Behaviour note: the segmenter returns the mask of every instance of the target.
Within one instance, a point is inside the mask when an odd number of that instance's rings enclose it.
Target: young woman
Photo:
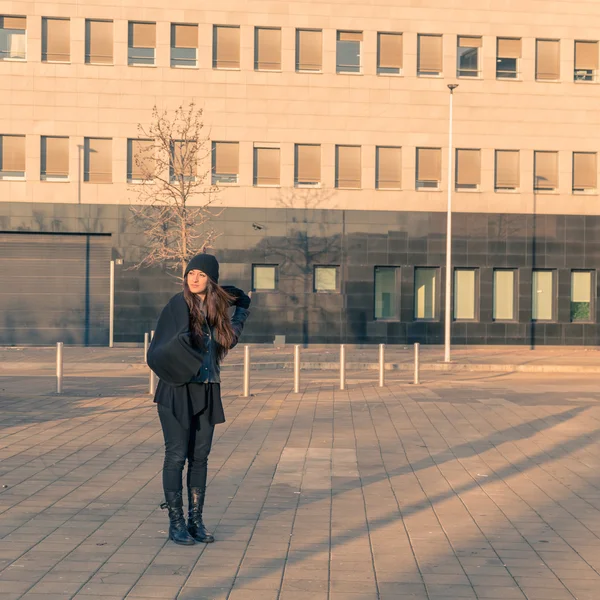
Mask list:
[[[236,345],[249,313],[250,297],[237,288],[229,286],[219,287],[219,266],[215,257],[208,254],[200,254],[191,259],[185,271],[183,289],[169,301],[161,313],[147,357],[148,365],[160,378],[155,397],[165,442],[165,458],[163,470],[163,483],[165,503],[160,506],[168,509],[170,522],[169,538],[178,544],[211,543],[215,538],[205,528],[202,517],[207,477],[207,462],[212,443],[214,426],[225,421],[220,394],[220,364],[229,350]],[[184,520],[182,490],[182,472],[187,459],[188,523]],[[230,317],[229,309],[235,305],[234,315]]]

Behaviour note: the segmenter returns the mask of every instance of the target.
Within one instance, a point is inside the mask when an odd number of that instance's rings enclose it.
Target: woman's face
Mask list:
[[[188,286],[191,292],[195,294],[205,294],[207,289],[208,279],[207,275],[203,272],[199,270],[191,270],[187,276],[187,280]]]

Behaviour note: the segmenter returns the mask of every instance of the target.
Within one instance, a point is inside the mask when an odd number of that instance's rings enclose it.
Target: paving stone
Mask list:
[[[335,375],[303,373],[303,394],[293,395],[288,376],[283,370],[254,377],[252,401],[236,396],[239,386],[223,387],[227,423],[217,428],[209,465],[206,519],[217,534],[216,544],[181,547],[166,540],[167,518],[157,507],[162,498],[160,472],[164,452],[156,412],[142,385],[122,386],[116,378],[112,395],[99,399],[82,392],[59,397],[45,394],[38,379],[24,387],[22,378],[7,378],[0,402],[0,478],[10,486],[0,494],[0,600],[16,596],[31,600],[101,599],[246,600],[371,600],[467,600],[600,599],[600,485],[596,484],[600,450],[600,394],[595,377],[546,374],[484,378],[467,374],[434,375],[419,387],[397,379],[384,388],[350,382],[346,392],[336,390]]]

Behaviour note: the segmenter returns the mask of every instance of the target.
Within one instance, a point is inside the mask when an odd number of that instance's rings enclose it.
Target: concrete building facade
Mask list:
[[[600,7],[594,0],[566,1],[513,0],[485,8],[466,1],[301,2],[225,2],[207,9],[190,1],[97,3],[0,1],[0,269],[2,275],[0,343],[107,343],[109,261],[117,259],[115,294],[115,341],[139,342],[178,285],[161,270],[129,270],[144,240],[132,224],[128,207],[135,199],[135,172],[130,150],[140,124],[148,126],[154,106],[168,111],[193,100],[201,107],[212,150],[198,170],[209,172],[220,189],[217,204],[227,209],[212,225],[222,233],[213,249],[223,264],[223,281],[257,290],[245,340],[264,343],[285,334],[288,341],[368,343],[440,342],[443,336],[446,208],[450,180],[453,204],[453,343],[597,344],[599,332],[598,280],[600,217],[597,190],[600,119],[597,114]],[[454,150],[449,157],[449,89],[451,83],[460,84],[454,92]]]

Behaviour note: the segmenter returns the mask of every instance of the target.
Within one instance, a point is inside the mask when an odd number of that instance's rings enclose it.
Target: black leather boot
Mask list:
[[[204,503],[205,490],[201,488],[188,488],[189,511],[188,514],[188,532],[196,542],[205,543],[210,543],[214,542],[214,536],[207,531],[203,523],[202,515]]]
[[[170,524],[169,531],[169,538],[177,544],[186,545],[191,545],[195,544],[194,538],[189,535],[184,518],[182,492],[165,492],[165,503],[161,504],[161,509],[168,508]]]

